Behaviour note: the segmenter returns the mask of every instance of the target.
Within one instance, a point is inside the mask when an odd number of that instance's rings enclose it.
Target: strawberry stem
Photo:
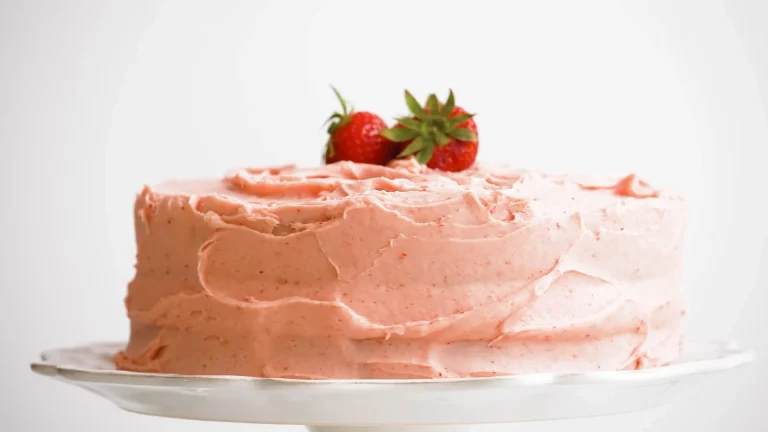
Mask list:
[[[348,113],[347,112],[347,104],[345,100],[340,94],[338,90],[333,86],[331,86],[332,89],[340,103],[342,107],[343,112],[342,113],[342,117],[346,117]]]
[[[354,108],[350,105],[348,106],[347,102],[341,95],[337,89],[333,86],[331,87],[342,107],[342,113],[335,112],[326,120],[326,124],[330,123],[327,129],[329,136],[326,146],[326,154],[328,158],[332,158],[335,154],[335,151],[333,143],[333,135],[337,129],[347,123],[354,112]]]

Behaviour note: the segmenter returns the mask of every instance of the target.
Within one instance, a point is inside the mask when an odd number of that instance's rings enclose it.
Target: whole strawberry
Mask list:
[[[337,90],[333,89],[342,107],[342,112],[333,114],[328,120],[330,124],[327,130],[329,137],[327,142],[325,158],[326,163],[333,163],[341,160],[370,164],[385,165],[395,158],[399,148],[381,134],[387,127],[386,123],[378,116],[372,113],[363,111],[357,112],[353,110],[341,96]]]
[[[417,161],[431,168],[446,171],[461,171],[472,166],[476,158],[479,144],[476,125],[473,116],[460,107],[455,105],[455,97],[451,90],[445,104],[440,103],[434,94],[429,96],[425,107],[421,106],[415,98],[406,89],[405,94],[406,103],[413,117],[400,117],[396,126],[381,132],[388,139],[401,144],[399,157],[414,155]]]

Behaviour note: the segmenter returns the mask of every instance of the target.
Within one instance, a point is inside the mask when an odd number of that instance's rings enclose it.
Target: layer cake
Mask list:
[[[635,176],[602,179],[535,173],[504,167],[475,166],[459,173],[438,172],[406,158],[384,166],[339,162],[313,169],[289,167],[238,170],[221,179],[171,181],[142,190],[134,204],[138,264],[125,302],[131,323],[130,343],[115,359],[119,370],[315,379],[476,377],[537,372],[570,372],[634,369],[667,364],[679,355],[683,338],[681,329],[685,308],[682,296],[681,263],[686,204],[680,196],[652,188]]]

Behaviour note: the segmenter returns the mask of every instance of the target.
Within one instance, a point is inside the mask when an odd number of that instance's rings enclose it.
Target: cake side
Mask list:
[[[680,197],[655,190],[633,176],[599,181],[523,172],[504,168],[474,168],[454,174],[431,170],[410,160],[400,160],[387,167],[342,162],[307,171],[290,167],[240,170],[223,179],[171,182],[144,190],[136,200],[137,267],[125,302],[132,325],[129,346],[115,358],[119,369],[157,372],[313,378],[400,378],[484,376],[519,373],[633,369],[667,364],[679,354],[684,307],[681,282],[681,251],[685,221],[685,203]]]

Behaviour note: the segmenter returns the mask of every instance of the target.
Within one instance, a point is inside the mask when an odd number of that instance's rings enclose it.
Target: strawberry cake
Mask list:
[[[667,364],[679,355],[683,338],[681,326],[685,312],[681,283],[681,251],[685,221],[685,202],[681,197],[651,187],[635,176],[602,179],[537,173],[477,164],[454,172],[426,166],[431,157],[413,155],[380,165],[344,160],[309,169],[289,167],[239,170],[219,179],[171,181],[143,189],[135,202],[135,226],[138,251],[135,277],[129,284],[126,305],[131,324],[130,342],[114,359],[120,370],[171,373],[319,379],[479,377],[540,372],[571,372],[636,369]],[[394,142],[415,141],[415,134],[389,134]],[[460,147],[460,138],[477,140],[476,135],[449,133]],[[436,134],[435,151],[446,147],[442,135]]]

